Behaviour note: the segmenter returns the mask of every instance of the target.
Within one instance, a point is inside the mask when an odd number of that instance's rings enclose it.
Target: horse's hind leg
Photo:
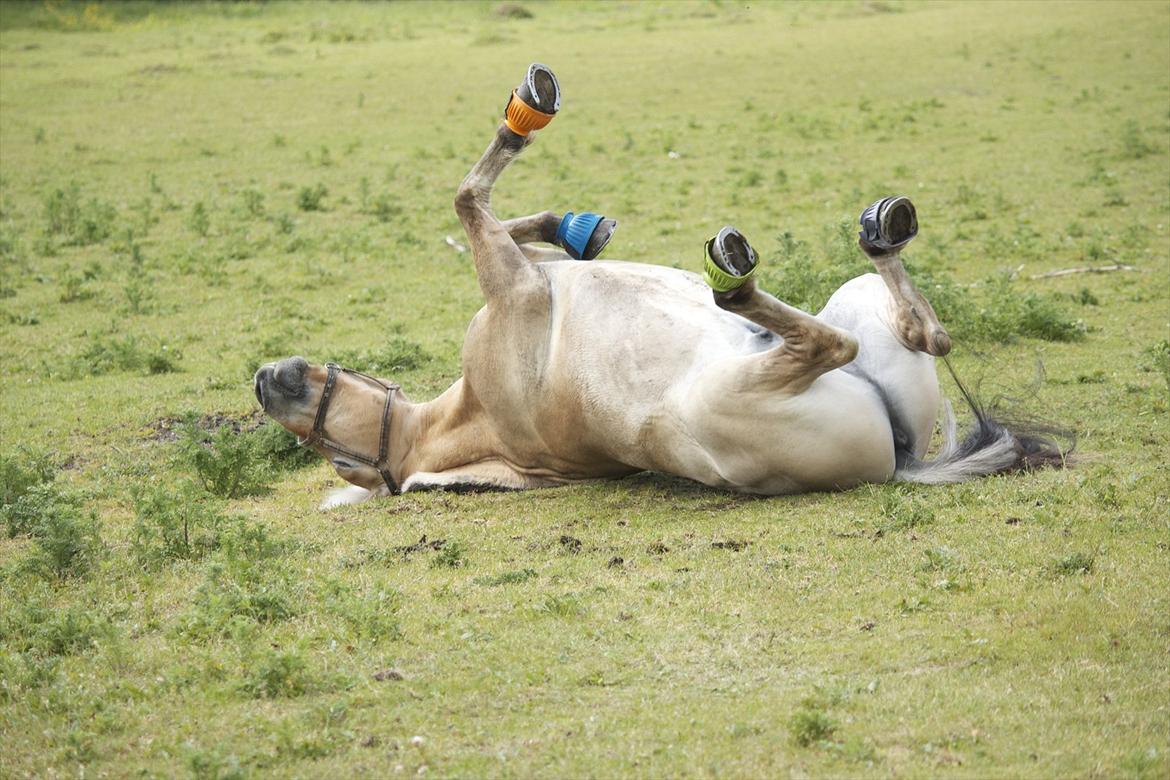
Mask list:
[[[907,348],[937,356],[944,356],[950,352],[951,341],[931,305],[912,283],[901,260],[900,252],[917,234],[918,227],[915,209],[910,200],[904,197],[891,197],[875,202],[862,213],[860,220],[863,229],[859,235],[859,245],[872,262],[889,290],[893,303],[893,328],[895,335]]]
[[[782,337],[783,344],[749,357],[740,376],[751,388],[763,387],[795,394],[802,392],[818,377],[853,360],[858,350],[857,341],[849,332],[822,321],[777,299],[759,288],[751,277],[756,264],[755,254],[741,234],[731,228],[725,228],[707,247],[716,265],[708,264],[707,280],[715,290],[714,299],[719,307],[737,314]],[[735,283],[739,286],[719,291]],[[719,278],[720,269],[725,275]]]

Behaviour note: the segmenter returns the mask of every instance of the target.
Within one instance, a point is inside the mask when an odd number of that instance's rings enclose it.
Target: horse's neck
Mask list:
[[[402,453],[398,470],[401,474],[400,481],[405,481],[410,475],[420,472],[443,472],[490,456],[492,452],[482,410],[466,390],[462,377],[437,398],[429,402],[410,404],[404,408],[400,423],[395,425],[393,450]]]

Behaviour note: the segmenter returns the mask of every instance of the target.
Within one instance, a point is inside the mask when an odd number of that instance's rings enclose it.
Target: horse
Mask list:
[[[950,352],[951,338],[904,268],[900,252],[919,232],[915,206],[906,197],[884,197],[862,212],[859,247],[875,269],[842,285],[815,317],[761,290],[755,277],[759,257],[741,232],[728,225],[707,242],[703,275],[662,265],[595,260],[611,239],[617,222],[592,213],[542,213],[501,221],[490,206],[497,178],[560,110],[560,85],[549,67],[536,63],[512,93],[494,137],[457,189],[453,205],[466,235],[485,304],[471,320],[462,345],[462,376],[431,402],[412,402],[397,383],[295,356],[262,366],[254,376],[255,393],[263,411],[324,457],[350,486],[324,501],[324,507],[419,490],[481,491],[541,488],[654,471],[686,478],[717,489],[764,495],[847,489],[866,482],[954,483],[1008,471],[1062,463],[1063,454],[1052,441],[1015,429],[972,405],[977,422],[961,441],[949,403],[942,403],[935,361]],[[925,458],[940,413],[944,443],[934,458]]]

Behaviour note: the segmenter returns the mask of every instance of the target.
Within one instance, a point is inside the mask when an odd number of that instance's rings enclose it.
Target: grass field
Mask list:
[[[0,777],[437,775],[475,777],[1167,777],[1170,747],[1170,4],[1160,3],[871,3],[376,4],[0,4],[0,770]],[[469,258],[444,242],[463,235],[450,203],[458,182],[488,142],[510,90],[533,59],[554,67],[566,95],[562,113],[503,178],[493,200],[501,216],[593,208],[622,222],[606,257],[698,269],[703,239],[732,221],[763,251],[768,290],[815,310],[838,280],[867,270],[847,234],[861,207],[890,192],[913,196],[923,232],[906,257],[956,339],[955,366],[982,393],[1076,430],[1079,457],[1071,468],[927,489],[891,485],[791,498],[749,499],[657,475],[525,494],[409,495],[320,514],[315,505],[338,478],[259,420],[249,380],[257,364],[296,353],[392,375],[413,398],[431,398],[458,376],[462,330],[482,302]],[[1055,270],[1113,265],[1126,271],[1041,277]]]

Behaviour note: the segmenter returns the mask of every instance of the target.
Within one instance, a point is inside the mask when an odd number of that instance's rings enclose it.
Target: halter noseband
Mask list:
[[[391,475],[386,461],[390,428],[391,411],[394,393],[400,389],[398,385],[385,383],[371,376],[354,370],[342,368],[337,363],[326,363],[327,375],[311,433],[297,442],[302,446],[319,446],[376,469],[393,495],[400,492],[399,487]],[[337,376],[342,372],[363,378],[376,384],[386,391],[386,396],[381,425],[379,451],[376,458],[359,454],[341,446],[325,436],[324,427],[327,411],[332,398]]]

